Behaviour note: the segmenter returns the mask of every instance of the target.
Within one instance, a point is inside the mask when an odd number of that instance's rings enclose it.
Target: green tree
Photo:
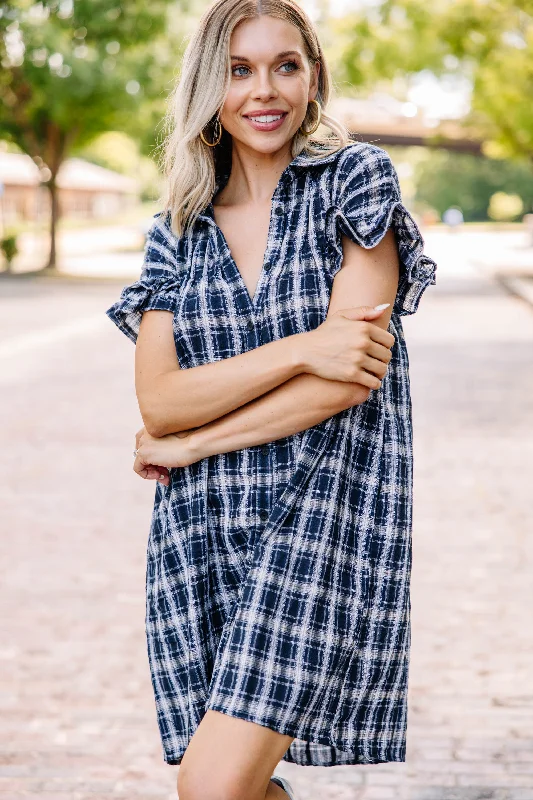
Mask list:
[[[57,173],[66,156],[87,144],[99,134],[109,130],[123,130],[140,141],[143,150],[151,149],[163,113],[181,43],[177,37],[170,10],[179,11],[175,0],[106,0],[12,0],[0,6],[0,138],[13,142],[24,152],[32,157],[40,168],[51,198],[50,251],[47,267],[54,268],[56,263],[56,232],[59,213],[57,198]]]
[[[502,156],[523,156],[533,162],[533,104],[530,100],[533,95],[533,0],[495,0],[489,3],[478,0],[443,0],[430,4],[424,0],[386,0],[345,18],[336,30],[341,54],[336,61],[340,76],[355,86],[373,86],[382,80],[408,85],[409,78],[427,69],[438,76],[449,75],[467,76],[473,85],[471,111],[464,123],[495,145],[492,150]]]
[[[467,154],[460,154],[443,151],[431,151],[415,165],[413,177],[416,185],[415,202],[421,206],[429,206],[442,215],[449,206],[460,206],[466,221],[480,221],[488,219],[488,210],[493,196],[498,193],[516,195],[520,197],[525,211],[533,211],[533,178],[527,162],[481,158]]]

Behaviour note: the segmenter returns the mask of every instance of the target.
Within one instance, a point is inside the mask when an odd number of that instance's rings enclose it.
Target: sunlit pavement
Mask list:
[[[0,400],[4,425],[1,466],[3,631],[0,642],[3,676],[0,731],[0,796],[105,800],[113,798],[172,798],[178,769],[162,762],[144,641],[144,579],[145,551],[154,486],[137,478],[131,470],[133,435],[141,424],[133,389],[133,346],[103,314],[120,292],[121,282],[103,284],[27,278],[0,281]],[[533,308],[503,290],[478,263],[481,253],[496,253],[497,239],[473,246],[467,236],[428,233],[426,251],[439,262],[438,284],[428,289],[415,316],[403,318],[410,355],[415,447],[414,557],[412,599],[413,626],[407,763],[359,767],[305,768],[281,762],[275,771],[290,778],[300,800],[533,800],[533,580],[533,514],[531,506],[533,447]]]
[[[98,277],[115,276],[119,278],[135,275],[140,267],[144,242],[144,233],[152,218],[148,216],[139,223],[127,225],[106,225],[93,228],[87,227],[61,229],[56,238],[58,268],[70,275],[84,275]],[[25,232],[18,237],[19,253],[13,263],[13,270],[18,273],[41,269],[48,259],[49,237],[46,232]]]

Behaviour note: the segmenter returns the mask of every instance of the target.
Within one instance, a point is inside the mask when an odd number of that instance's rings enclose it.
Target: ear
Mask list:
[[[313,66],[311,72],[311,77],[309,89],[309,93],[308,100],[310,101],[316,98],[316,94],[318,93],[318,78],[320,70],[320,63],[318,60]]]

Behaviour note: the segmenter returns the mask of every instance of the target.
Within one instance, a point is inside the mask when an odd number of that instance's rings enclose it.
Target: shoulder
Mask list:
[[[388,152],[375,145],[364,142],[351,142],[335,151],[316,158],[306,157],[301,163],[312,169],[318,192],[328,204],[339,205],[347,197],[362,193],[379,193],[384,197],[398,198],[400,192],[397,174]]]
[[[344,181],[351,181],[355,179],[368,178],[375,180],[391,178],[396,178],[396,172],[389,154],[383,149],[375,145],[364,142],[350,143],[339,151],[339,156],[336,166],[336,173],[339,180]]]
[[[389,154],[385,150],[370,143],[361,143],[357,142],[346,146],[342,148],[335,163],[331,165],[333,169],[331,180],[332,195],[331,200],[333,205],[338,207],[351,206],[357,206],[361,210],[370,205],[379,205],[400,199],[400,188],[397,174]]]
[[[148,228],[147,235],[149,238],[158,237],[170,242],[173,236],[171,225],[171,215],[170,211],[164,211],[162,210],[153,215]]]
[[[335,173],[351,172],[358,169],[363,169],[371,167],[378,167],[386,170],[394,168],[388,152],[373,144],[365,142],[350,142],[344,146],[334,151],[327,151],[320,155],[299,155],[294,161],[297,166],[312,167]]]
[[[153,215],[146,233],[145,250],[146,260],[155,265],[158,263],[168,262],[175,263],[176,261],[178,238],[173,232],[171,226],[171,211],[160,211]]]

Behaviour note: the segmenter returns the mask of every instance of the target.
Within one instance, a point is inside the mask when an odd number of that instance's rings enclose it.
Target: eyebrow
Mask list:
[[[275,59],[284,57],[294,55],[301,57],[301,54],[297,51],[292,50],[282,51],[282,52],[278,53]],[[250,61],[247,57],[243,56],[236,55],[232,55],[230,59],[235,60],[250,62]]]

